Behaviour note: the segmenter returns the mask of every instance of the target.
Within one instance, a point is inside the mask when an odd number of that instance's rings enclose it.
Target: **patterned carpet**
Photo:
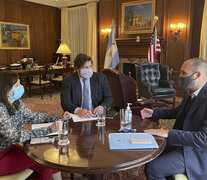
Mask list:
[[[22,99],[25,103],[27,107],[34,111],[47,113],[49,114],[53,114],[60,115],[61,117],[62,111],[63,113],[60,103],[60,93],[61,92],[57,91],[50,97],[49,94],[45,94],[43,99],[41,99],[40,95],[33,95],[31,98],[27,97],[22,98]],[[144,174],[144,166],[141,166],[143,167],[131,169],[126,171],[122,171],[118,173],[105,174],[104,177],[105,180],[136,180],[146,180],[146,178]],[[174,120],[159,120],[159,126],[163,128],[172,128],[174,123]],[[90,178],[84,177],[83,177],[79,174],[73,176],[75,180],[80,180],[84,179],[85,180]],[[63,173],[62,174],[64,180],[69,180],[70,178],[71,177],[67,174]],[[181,100],[181,98],[176,98],[176,106]],[[167,103],[159,103],[159,106],[165,107]]]

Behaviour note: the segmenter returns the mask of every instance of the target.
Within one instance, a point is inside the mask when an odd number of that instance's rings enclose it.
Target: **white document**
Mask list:
[[[72,115],[73,122],[81,122],[88,121],[97,120],[97,117],[85,118],[81,118],[77,115],[73,114]]]
[[[38,124],[32,124],[32,130],[35,129],[46,127],[48,127],[52,125],[52,123],[42,123]],[[53,135],[57,135],[58,133],[58,131],[54,132],[47,134],[47,136]]]

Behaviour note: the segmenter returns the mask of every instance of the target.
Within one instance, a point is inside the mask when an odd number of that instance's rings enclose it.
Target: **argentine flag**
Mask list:
[[[115,39],[115,29],[116,25],[113,25],[109,28],[111,28],[111,32],[110,37],[108,43],[107,49],[105,57],[105,61],[104,68],[106,68],[110,67],[115,68],[119,62],[119,56],[117,47]]]

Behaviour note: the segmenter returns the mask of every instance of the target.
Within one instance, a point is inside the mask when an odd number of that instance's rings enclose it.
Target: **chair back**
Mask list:
[[[106,75],[109,85],[113,98],[113,102],[112,107],[116,109],[120,109],[125,107],[123,95],[121,85],[118,71],[114,69],[110,68],[107,68],[102,70],[102,73]]]
[[[63,76],[63,78],[67,76],[68,76],[72,75],[75,71],[74,67],[71,67],[70,63],[66,63],[68,64],[64,65],[64,69],[62,74]]]
[[[124,74],[118,73],[118,71],[114,69],[110,68],[105,68],[107,69],[103,69],[102,73],[105,74],[108,80],[109,86],[111,90],[113,98],[113,102],[112,107],[116,109],[117,110],[124,108],[126,108],[127,104],[128,103],[132,103],[132,107],[133,106],[137,105],[136,86],[134,79]]]
[[[53,69],[52,66],[51,66],[47,64],[47,65],[42,66],[44,67],[40,67],[39,72],[39,82],[41,85],[41,81],[51,81],[52,79],[52,73]]]
[[[140,73],[142,82],[146,84],[151,87],[158,87],[159,85],[160,75],[159,64],[157,63],[142,63],[144,64],[140,64]]]

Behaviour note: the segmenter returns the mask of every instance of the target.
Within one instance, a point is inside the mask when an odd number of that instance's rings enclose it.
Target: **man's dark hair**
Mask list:
[[[74,67],[78,69],[82,68],[80,67],[83,66],[87,61],[91,61],[91,63],[93,63],[92,59],[90,58],[92,57],[90,57],[85,54],[78,54],[75,59],[74,62]]]
[[[0,102],[4,104],[5,105],[10,116],[11,116],[12,114],[13,116],[15,111],[14,106],[17,110],[19,106],[19,100],[15,101],[13,104],[13,106],[9,103],[8,98],[8,93],[12,88],[14,84],[18,81],[19,77],[17,73],[10,71],[4,71],[0,73]]]

